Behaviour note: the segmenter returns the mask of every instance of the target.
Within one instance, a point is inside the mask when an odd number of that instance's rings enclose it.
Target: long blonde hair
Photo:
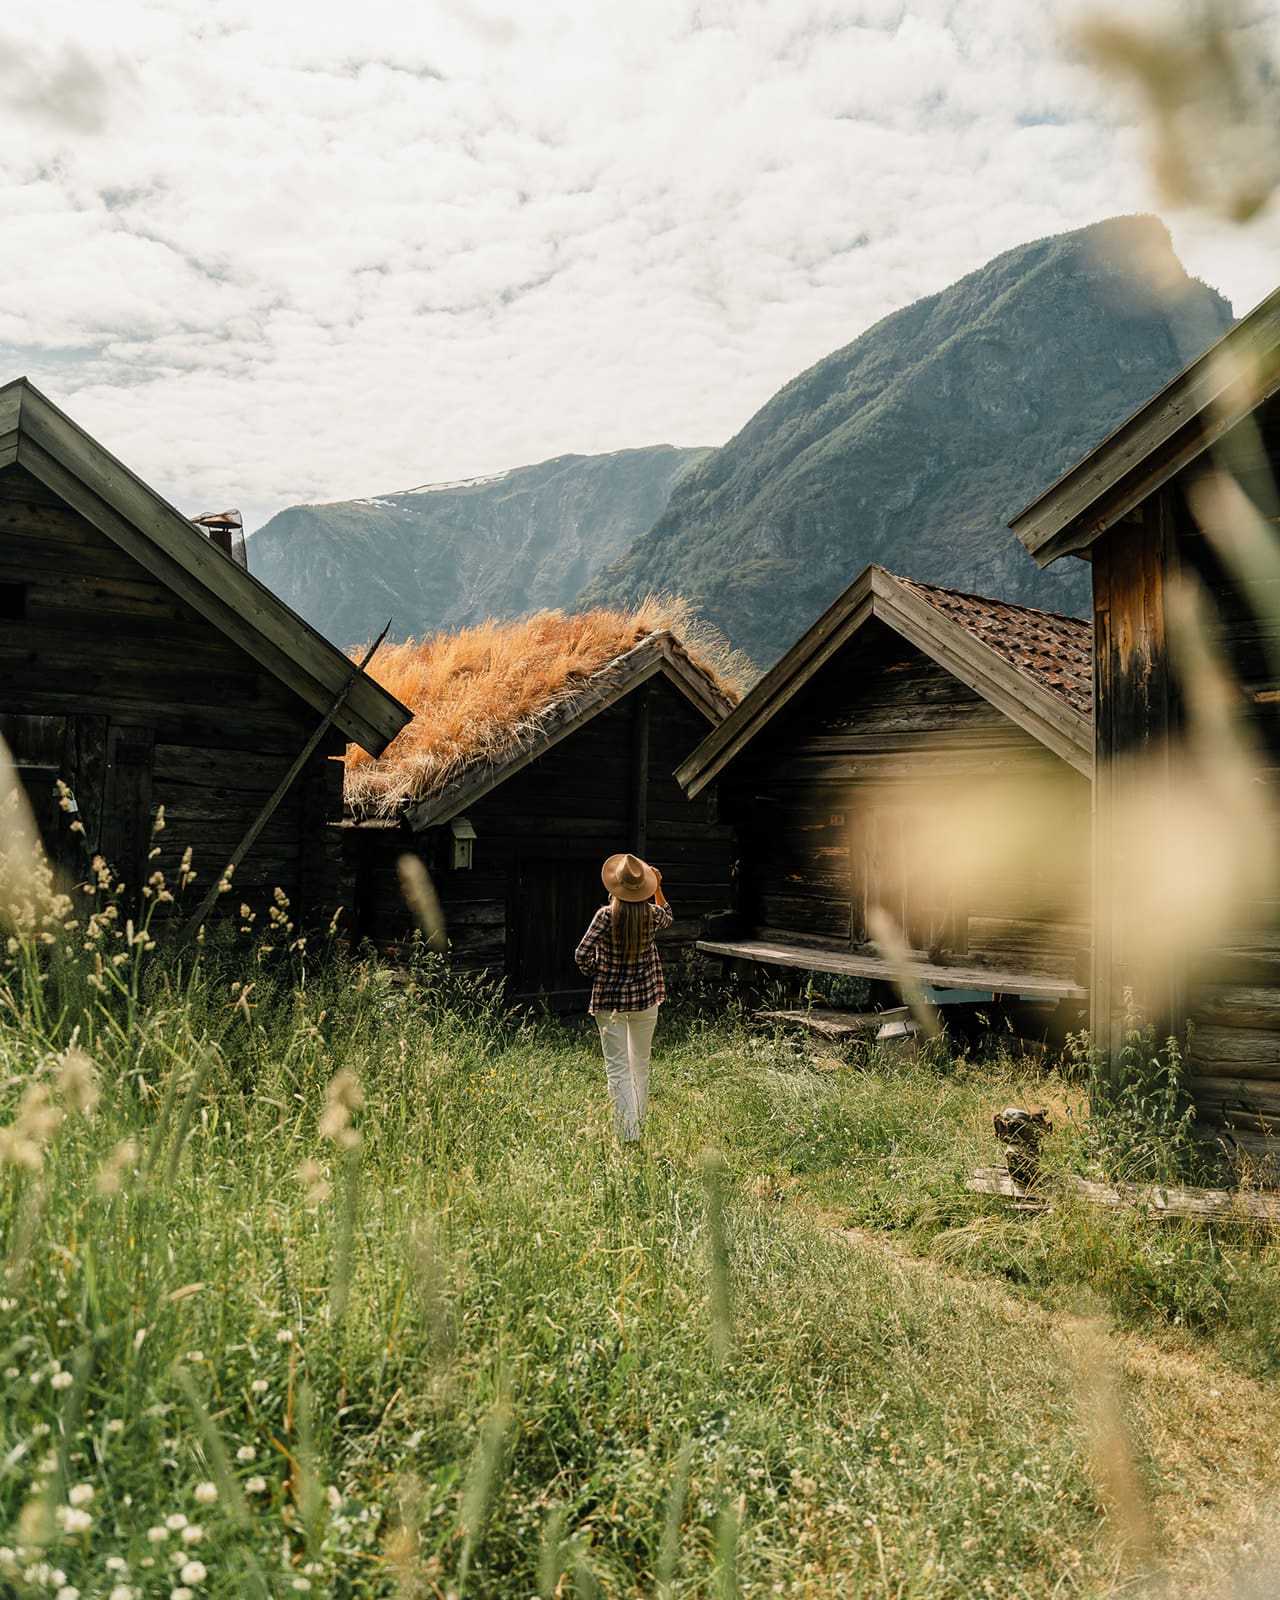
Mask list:
[[[637,961],[654,940],[653,920],[648,901],[623,901],[612,895],[609,902],[610,916],[610,936],[612,949],[627,962]]]

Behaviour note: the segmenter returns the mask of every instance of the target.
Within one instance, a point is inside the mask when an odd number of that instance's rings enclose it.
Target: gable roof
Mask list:
[[[1089,776],[1093,766],[1091,624],[1085,621],[898,578],[881,567],[870,564],[675,773],[690,796],[696,796],[754,739],[811,679],[873,619],[884,623],[1079,771]]]
[[[652,601],[631,616],[600,611],[568,617],[546,612],[510,624],[488,624],[397,649],[448,648],[475,635],[495,641],[500,650],[481,649],[481,664],[463,663],[446,672],[466,691],[477,689],[477,680],[489,678],[482,691],[490,701],[499,696],[503,715],[479,737],[463,750],[446,730],[433,739],[429,717],[417,719],[411,731],[415,750],[392,748],[380,762],[348,760],[347,803],[357,817],[401,815],[416,831],[447,822],[650,679],[661,675],[713,726],[727,716],[736,696],[667,626],[646,631],[633,622],[663,608]],[[614,626],[599,631],[637,642],[583,670],[583,645],[576,635],[591,628],[593,618]],[[557,673],[536,657],[558,645],[569,665]],[[531,669],[533,692],[504,676],[508,667],[522,675]],[[421,692],[431,692],[430,674],[425,672]],[[448,681],[439,691],[442,701],[448,696]]]
[[[1090,623],[1083,619],[899,578],[904,588],[921,596],[944,615],[952,619],[1037,684],[1058,695],[1085,718],[1092,718],[1093,679],[1092,632]]]
[[[1042,567],[1066,553],[1081,553],[1125,515],[1220,440],[1222,436],[1280,390],[1280,293],[1278,289],[1111,433],[1100,444],[1015,517],[1009,525]]]
[[[210,542],[186,518],[93,439],[24,377],[0,387],[0,469],[17,464],[46,486],[323,717],[350,683],[347,696],[333,721],[345,735],[373,753],[380,752],[411,717],[410,711],[364,673],[352,680],[353,663],[261,583]]]

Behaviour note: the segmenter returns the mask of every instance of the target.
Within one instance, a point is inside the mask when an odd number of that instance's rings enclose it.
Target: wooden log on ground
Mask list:
[[[880,1012],[858,1013],[820,1008],[805,1010],[758,1010],[752,1014],[758,1020],[797,1028],[834,1043],[846,1043],[860,1037],[873,1036],[884,1023],[906,1020],[910,1015],[910,1008],[903,1006]]]
[[[1039,1199],[1047,1203],[1054,1192],[1067,1193],[1104,1208],[1140,1210],[1157,1217],[1178,1218],[1200,1218],[1222,1221],[1257,1222],[1280,1226],[1280,1194],[1267,1194],[1246,1190],[1205,1189],[1119,1183],[1107,1185],[1072,1174],[1044,1174],[1034,1190],[1016,1184],[1005,1167],[978,1167],[965,1185],[970,1191],[1022,1199]]]

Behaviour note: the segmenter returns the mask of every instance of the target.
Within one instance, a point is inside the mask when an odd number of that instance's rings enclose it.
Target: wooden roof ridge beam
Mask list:
[[[1280,391],[1280,290],[1275,291],[1129,416],[1008,523],[1041,567],[1068,553],[1083,553],[1100,535],[1197,458],[1260,405]]]

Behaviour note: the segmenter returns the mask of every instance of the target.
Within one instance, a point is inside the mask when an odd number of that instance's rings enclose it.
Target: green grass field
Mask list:
[[[141,950],[99,992],[65,970],[37,983],[30,951],[16,950],[0,983],[0,1593],[114,1599],[270,1595],[1023,1597],[1233,1593],[1231,1573],[1260,1559],[1279,1475],[1280,1250],[1264,1236],[1062,1208],[1022,1217],[963,1189],[972,1166],[997,1159],[989,1117],[1007,1102],[1065,1106],[1071,1094],[1034,1061],[823,1060],[706,1003],[668,1007],[655,1049],[653,1113],[641,1149],[614,1143],[595,1037],[585,1026],[509,1018],[483,993],[393,983],[371,966],[270,970],[229,952],[131,978]],[[1072,1130],[1055,1136],[1052,1160],[1079,1155]]]

